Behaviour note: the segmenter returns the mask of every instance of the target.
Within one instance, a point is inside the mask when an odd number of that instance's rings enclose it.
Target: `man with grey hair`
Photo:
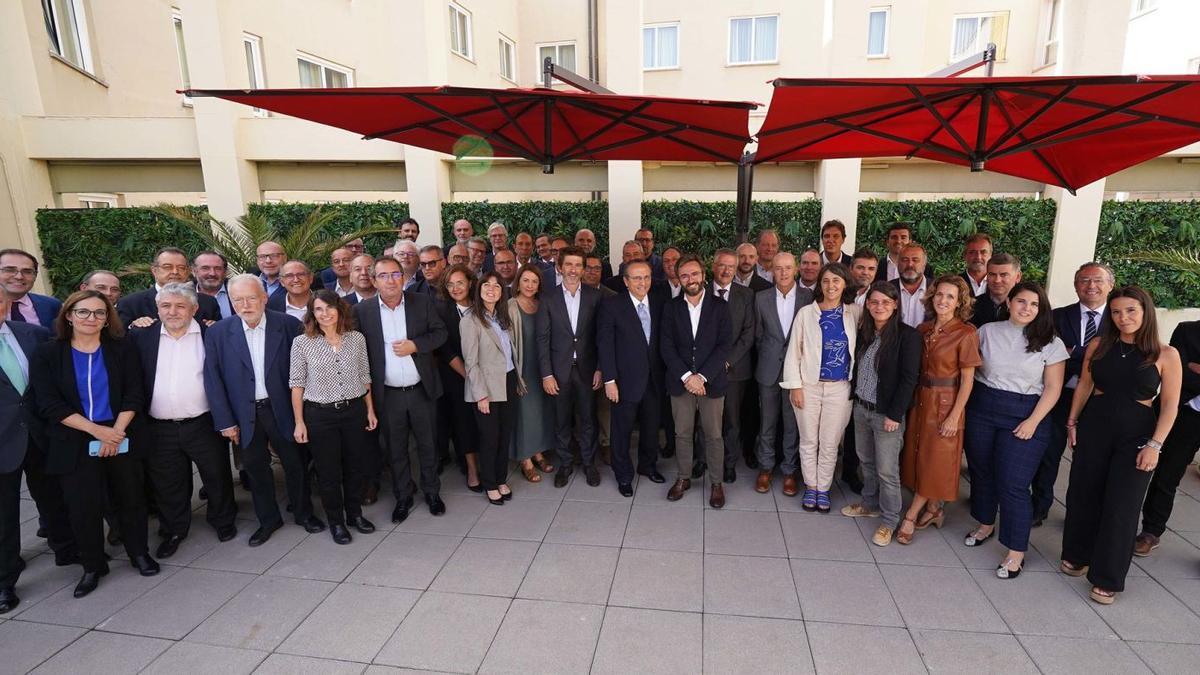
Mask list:
[[[494,261],[487,241],[481,237],[472,237],[466,243],[466,247],[468,251],[469,257],[468,265],[477,276],[484,272],[492,271]]]
[[[765,229],[760,231],[756,239],[756,247],[758,255],[758,260],[756,271],[758,275],[767,281],[773,283],[773,264],[774,256],[779,252],[780,244],[777,232],[772,229]]]
[[[509,249],[508,240],[508,232],[506,226],[500,222],[493,222],[488,229],[487,236],[492,248],[490,252],[493,257],[498,251]]]
[[[414,287],[423,280],[419,265],[419,248],[413,241],[405,240],[398,240],[394,246],[393,256],[400,264],[401,270],[404,274],[404,290],[418,290]]]
[[[143,433],[149,445],[146,460],[148,481],[155,495],[163,538],[156,551],[155,558],[170,558],[188,535],[191,522],[192,464],[196,467],[207,495],[206,518],[222,543],[236,537],[236,509],[228,446],[214,428],[204,384],[205,344],[206,327],[194,319],[199,305],[197,294],[192,284],[183,282],[165,284],[157,293],[156,302],[160,324],[131,330],[130,337],[140,357],[148,414]]]

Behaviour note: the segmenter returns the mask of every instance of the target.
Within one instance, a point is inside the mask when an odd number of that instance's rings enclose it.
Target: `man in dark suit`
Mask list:
[[[1005,253],[997,253],[991,257],[988,263],[988,278],[986,291],[975,298],[974,312],[971,321],[977,328],[991,322],[1007,319],[1007,298],[1013,287],[1021,281],[1021,263],[1016,256]]]
[[[30,292],[39,273],[39,263],[33,255],[23,250],[12,248],[0,250],[0,283],[9,293],[9,310],[3,318],[16,322],[32,323],[53,330],[53,323],[63,304],[56,298]]]
[[[1089,262],[1080,267],[1075,273],[1074,284],[1079,302],[1053,309],[1054,328],[1070,355],[1065,368],[1063,391],[1051,412],[1050,440],[1032,483],[1033,526],[1039,526],[1047,518],[1054,499],[1054,487],[1067,441],[1067,423],[1073,398],[1083,366],[1083,359],[1088,345],[1098,334],[1107,305],[1108,294],[1113,290],[1115,279],[1111,268],[1101,263]]]
[[[782,462],[779,467],[784,477],[783,492],[784,496],[795,496],[799,488],[796,479],[798,444],[798,430],[795,415],[789,399],[779,385],[792,325],[798,309],[814,301],[812,292],[799,286],[795,281],[796,263],[792,253],[782,252],[775,256],[773,274],[776,283],[773,288],[759,292],[755,297],[755,332],[758,357],[755,372],[761,406],[761,420],[757,451],[760,469],[756,482],[756,492],[767,493],[771,488],[771,477],[775,464],[777,439],[782,423]]]
[[[601,374],[597,366],[595,323],[600,297],[599,291],[581,284],[586,256],[578,247],[565,247],[558,254],[558,269],[563,278],[562,284],[543,293],[535,320],[540,373],[544,392],[553,398],[555,411],[556,443],[559,465],[555,478],[555,487],[565,487],[572,472],[570,446],[573,433],[578,443],[587,482],[594,487],[600,484],[600,475],[595,464],[597,449],[594,392],[601,385]]]
[[[741,434],[741,412],[746,386],[753,374],[751,352],[754,341],[754,294],[747,288],[733,282],[737,266],[737,257],[732,249],[719,249],[715,255],[713,265],[713,280],[711,286],[713,296],[727,304],[731,333],[731,343],[726,366],[728,386],[725,390],[722,428],[724,448],[723,481],[730,484],[736,480],[736,463],[742,453]],[[693,471],[693,477],[700,478],[704,473],[697,466]]]
[[[738,263],[737,270],[734,280],[737,283],[750,289],[753,294],[772,287],[771,282],[757,274],[758,258],[757,248],[751,243],[747,242],[740,245],[735,249]]]
[[[349,262],[355,257],[363,254],[365,247],[362,238],[357,238],[347,242],[343,246],[331,253],[331,266],[321,270],[314,276],[313,289],[318,290],[324,288],[337,291],[341,296],[349,292],[350,286],[348,279],[348,270]],[[339,269],[338,263],[334,259],[339,257],[346,262],[345,269]]]
[[[281,267],[279,276],[284,292],[273,295],[268,299],[267,306],[268,310],[285,313],[303,322],[307,312],[307,306],[314,293],[312,281],[313,276],[307,264],[299,260],[290,260]]]
[[[432,297],[436,297],[442,276],[447,267],[446,260],[441,247],[434,245],[428,245],[421,248],[419,252],[419,267],[423,277],[420,282],[414,286],[412,290],[424,293]]]
[[[240,448],[244,469],[249,477],[254,509],[260,525],[247,542],[253,547],[265,543],[283,523],[275,497],[275,486],[268,441],[279,458],[284,470],[288,496],[296,523],[311,533],[323,531],[326,525],[313,514],[307,469],[307,453],[293,441],[294,420],[289,383],[291,344],[302,328],[300,321],[287,314],[266,310],[267,294],[259,278],[249,274],[241,274],[228,281],[229,294],[237,316],[222,320],[211,326],[205,336],[204,388],[210,405],[214,428]]]
[[[987,266],[993,252],[993,246],[991,238],[987,233],[977,232],[967,238],[964,243],[964,262],[967,269],[960,275],[967,283],[973,297],[977,296],[987,291]]]
[[[624,243],[622,247],[622,261],[618,267],[617,275],[602,280],[602,284],[608,288],[619,294],[626,291],[624,280],[624,268],[626,264],[637,260],[646,261],[644,250],[638,242],[630,240]]]
[[[661,311],[667,299],[650,295],[651,271],[649,264],[642,260],[626,264],[624,273],[628,288],[626,294],[615,294],[601,302],[597,326],[597,348],[606,397],[611,404],[612,465],[619,492],[626,497],[632,497],[634,469],[630,453],[630,443],[635,418],[638,422],[639,440],[636,471],[656,484],[666,480],[657,470],[658,436],[661,397],[664,390],[665,371],[660,352]]]
[[[752,384],[744,389],[743,396],[741,422],[741,440],[742,454],[749,469],[759,469],[756,449],[760,418],[760,407],[757,387]],[[735,248],[738,262],[737,273],[734,278],[735,283],[748,287],[752,295],[772,287],[771,282],[757,274],[758,254],[756,246],[748,241]],[[755,350],[752,346],[750,353],[752,371],[756,358]]]
[[[206,327],[194,319],[197,310],[196,293],[192,284],[181,282],[164,285],[156,298],[160,322],[130,331],[129,338],[136,346],[141,360],[147,415],[142,438],[149,446],[146,453],[147,477],[155,495],[163,538],[155,554],[156,558],[170,558],[189,533],[191,524],[192,464],[196,466],[207,494],[206,518],[222,542],[231,540],[237,533],[235,522],[237,510],[234,500],[228,443],[216,432],[204,387],[203,373],[205,360],[204,337]]]
[[[652,273],[653,280],[665,280],[666,276],[664,271],[662,258],[654,252],[655,244],[655,240],[653,231],[647,228],[643,228],[636,231],[634,240],[641,246],[643,252],[641,257],[651,265]]]
[[[717,468],[724,463],[724,446],[721,431],[723,399],[728,384],[727,369],[732,340],[728,306],[706,290],[703,265],[697,257],[689,254],[680,259],[677,270],[684,292],[665,306],[662,321],[661,353],[666,367],[665,381],[670,397],[676,435],[676,456],[680,475],[666,497],[671,501],[678,501],[690,487],[689,473],[693,462],[693,433],[697,411],[704,433],[709,482],[711,486],[709,506],[720,509],[726,504],[721,475]]]
[[[600,280],[604,281],[614,276],[612,268],[607,258],[595,251],[597,241],[595,235],[592,230],[584,228],[577,231],[575,235],[574,244],[584,250],[589,259],[594,256],[600,261]]]
[[[0,286],[0,615],[9,612],[21,602],[14,589],[25,564],[21,556],[21,478],[23,472],[31,495],[37,507],[50,546],[59,565],[77,564],[79,559],[67,514],[60,482],[44,473],[46,440],[43,421],[38,416],[29,383],[29,364],[37,346],[51,339],[50,331],[30,322],[8,320],[12,294]]]
[[[167,284],[187,281],[191,270],[187,256],[182,250],[174,247],[165,247],[158,251],[151,266],[151,272],[155,282],[154,287],[124,296],[118,301],[116,308],[123,325],[127,327],[136,325],[143,328],[158,318],[155,298],[158,291]],[[198,297],[199,309],[196,316],[198,320],[210,323],[221,320],[221,309],[215,298],[201,293]]]
[[[889,226],[886,237],[886,244],[887,254],[879,258],[875,281],[890,281],[899,277],[899,260],[900,254],[904,247],[913,242],[911,225],[896,221]],[[932,266],[926,265],[925,275],[929,280],[935,278]]]
[[[822,249],[820,253],[821,264],[825,265],[831,262],[839,262],[849,267],[852,261],[852,256],[843,252],[842,247],[846,239],[846,230],[844,224],[839,220],[833,219],[825,222],[821,229],[821,235]]]
[[[446,340],[447,330],[429,295],[403,290],[404,278],[399,262],[391,258],[381,258],[374,263],[374,282],[378,292],[375,297],[361,302],[354,307],[356,322],[367,341],[374,400],[391,469],[396,504],[392,514],[392,522],[399,523],[407,518],[413,504],[413,489],[409,456],[409,433],[415,437],[421,488],[431,515],[444,515],[446,507],[441,498],[435,435],[436,401],[443,393],[434,353]]]

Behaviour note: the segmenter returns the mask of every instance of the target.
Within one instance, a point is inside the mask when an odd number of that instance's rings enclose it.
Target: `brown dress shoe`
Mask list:
[[[794,474],[787,474],[784,478],[782,492],[784,496],[793,497],[798,494],[798,484]]]
[[[714,509],[720,509],[724,507],[725,503],[725,497],[722,483],[714,483],[712,486],[709,503],[710,507]]]
[[[755,488],[756,492],[761,493],[766,493],[770,492],[771,484],[771,472],[767,471],[760,471],[757,478]]]
[[[1154,549],[1158,548],[1160,544],[1160,538],[1147,532],[1141,532],[1135,539],[1135,543],[1133,552],[1135,556],[1142,557],[1148,557]]]
[[[690,489],[690,479],[680,478],[673,485],[668,492],[667,499],[670,501],[677,501],[682,498],[685,492]]]

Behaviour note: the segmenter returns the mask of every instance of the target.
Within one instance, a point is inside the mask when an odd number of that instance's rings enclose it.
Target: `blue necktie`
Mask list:
[[[1096,336],[1097,332],[1096,318],[1098,313],[1093,310],[1088,310],[1086,313],[1088,318],[1083,341],[1083,345],[1086,345]]]
[[[650,339],[651,321],[644,301],[638,303],[637,308],[637,312],[645,338],[649,345]]]

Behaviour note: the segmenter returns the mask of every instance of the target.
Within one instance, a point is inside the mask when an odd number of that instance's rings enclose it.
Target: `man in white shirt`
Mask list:
[[[307,312],[307,306],[312,295],[312,274],[307,264],[298,260],[291,260],[284,264],[281,269],[280,278],[285,292],[275,295],[268,300],[268,309],[283,312],[303,322]]]
[[[677,272],[677,264],[681,256],[681,252],[676,247],[669,247],[663,251],[662,260],[664,274],[667,281],[670,292],[672,298],[678,297],[681,291],[681,286]],[[674,447],[669,440],[668,447]]]
[[[757,274],[768,282],[773,282],[772,270],[774,257],[779,251],[780,244],[778,234],[772,229],[764,229],[759,232],[756,242],[756,246],[758,255]]]
[[[981,232],[976,232],[966,239],[963,253],[966,270],[961,276],[969,285],[972,296],[978,296],[987,291],[987,272],[988,262],[992,255],[993,247],[991,238],[988,234]]]
[[[843,252],[841,248],[846,238],[846,230],[844,224],[839,220],[833,219],[828,221],[822,226],[821,233],[822,250],[820,256],[822,265],[834,262],[840,262],[846,265],[851,264],[851,256]]]
[[[880,259],[877,270],[876,281],[891,281],[899,277],[899,256],[902,249],[912,241],[912,229],[910,224],[899,222],[895,222],[889,226],[886,236],[887,255]]]
[[[855,252],[850,267],[851,279],[854,283],[856,292],[855,303],[860,307],[864,306],[867,293],[871,285],[875,280],[879,260],[876,254],[869,248],[864,248]]]
[[[926,252],[919,244],[908,244],[902,250],[899,258],[900,276],[892,282],[899,288],[900,296],[901,322],[915,328],[928,318],[924,304],[924,300],[928,285],[928,281],[924,274],[926,263]]]
[[[815,291],[818,278],[822,265],[820,255],[815,249],[808,249],[801,254],[799,262],[799,283],[802,288],[811,291]]]
[[[331,267],[335,278],[331,285],[326,285],[327,289],[335,291],[339,296],[344,298],[354,293],[354,285],[351,275],[351,267],[354,257],[353,253],[348,249],[343,247],[335,250],[331,253]]]
[[[350,304],[357,304],[367,299],[375,297],[376,291],[373,281],[373,275],[374,257],[364,254],[355,257],[351,264],[351,278],[354,289],[352,296],[347,296],[348,303],[353,296],[354,301]]]

